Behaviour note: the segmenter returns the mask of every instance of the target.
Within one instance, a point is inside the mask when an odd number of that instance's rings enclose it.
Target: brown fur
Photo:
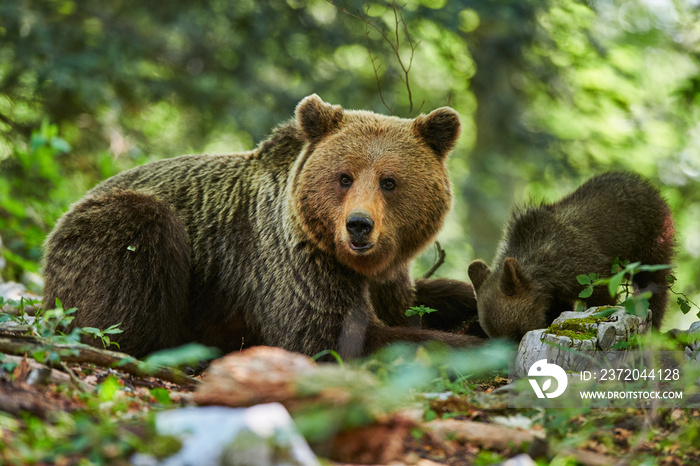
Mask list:
[[[482,260],[473,261],[469,267],[469,275],[477,294],[479,322],[489,336],[521,338],[527,331],[547,327],[562,311],[570,311],[583,288],[576,280],[578,274],[596,273],[601,277],[609,277],[614,258],[647,264],[671,264],[674,247],[674,229],[670,209],[655,187],[635,173],[611,172],[593,177],[571,194],[560,201],[516,211],[509,222],[491,270]],[[666,279],[669,270],[637,274],[634,279],[637,288],[653,292],[650,302],[653,326],[659,329],[665,312],[668,290]],[[584,301],[587,306],[614,304],[616,298],[611,298],[606,287],[597,287],[591,297]]]
[[[457,113],[445,107],[411,121],[362,111],[349,111],[324,103],[315,94],[300,102],[294,120],[277,128],[256,150],[244,154],[184,156],[155,162],[124,172],[98,185],[61,218],[45,244],[45,296],[49,304],[59,297],[66,307],[78,307],[74,325],[104,328],[117,323],[125,333],[115,336],[122,350],[138,356],[193,340],[229,351],[255,344],[276,346],[311,355],[326,349],[336,349],[344,358],[366,354],[390,342],[438,340],[454,346],[466,346],[480,342],[476,338],[408,327],[404,311],[413,304],[431,301],[442,284],[420,283],[418,290],[410,275],[411,259],[435,238],[451,205],[451,191],[445,161],[461,130]],[[443,299],[448,317],[458,323],[462,314],[476,314],[472,289],[468,284],[454,285],[455,297]]]

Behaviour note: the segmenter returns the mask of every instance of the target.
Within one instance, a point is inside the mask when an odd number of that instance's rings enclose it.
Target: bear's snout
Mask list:
[[[361,211],[351,211],[346,220],[346,227],[347,231],[350,235],[350,248],[357,252],[363,252],[372,248],[374,244],[370,242],[368,238],[374,227],[374,222],[371,216],[367,212]]]

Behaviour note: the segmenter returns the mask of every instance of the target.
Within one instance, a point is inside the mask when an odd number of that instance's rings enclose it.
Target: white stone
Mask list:
[[[319,462],[302,436],[296,429],[291,417],[285,408],[279,403],[269,403],[246,408],[232,408],[216,406],[183,408],[161,412],[156,417],[156,428],[160,434],[177,436],[182,442],[182,447],[179,452],[160,463],[165,466],[216,466],[220,465],[241,466],[320,466]]]
[[[586,370],[593,366],[594,362],[585,355],[581,354],[582,351],[596,351],[605,353],[606,359],[612,362],[619,362],[627,358],[626,351],[617,351],[612,348],[616,343],[628,340],[632,335],[645,332],[649,327],[651,320],[651,310],[644,319],[627,313],[623,307],[615,307],[615,312],[608,316],[609,321],[604,321],[584,324],[590,329],[596,331],[596,337],[584,340],[573,340],[568,337],[545,333],[545,329],[534,330],[525,334],[520,343],[515,363],[515,373],[519,376],[526,375],[531,365],[537,361],[543,359],[560,366],[567,371],[575,371]],[[601,312],[601,308],[594,307],[582,312],[564,312],[552,323],[562,323],[568,320],[585,318]]]

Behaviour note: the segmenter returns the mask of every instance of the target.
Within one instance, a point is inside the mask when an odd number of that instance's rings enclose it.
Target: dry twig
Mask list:
[[[334,0],[325,0],[330,4],[343,13],[364,23],[366,28],[367,48],[377,82],[379,92],[382,102],[389,112],[393,114],[393,105],[388,105],[383,94],[381,83],[378,72],[381,66],[376,64],[376,59],[372,54],[369,41],[369,36],[370,28],[375,30],[390,47],[397,60],[399,66],[403,75],[401,79],[405,86],[407,91],[409,106],[409,115],[413,114],[414,106],[409,74],[411,70],[417,44],[414,44],[403,16],[401,8],[395,0],[392,0],[391,4],[394,16],[394,22],[393,39],[376,23],[370,20],[367,16],[370,7],[363,13],[360,11],[354,13],[335,4]],[[408,45],[410,52],[407,63],[401,53],[401,48],[402,44],[401,33],[403,27],[403,35]]]
[[[440,243],[437,240],[435,243],[438,257],[436,261],[430,269],[424,274],[423,279],[427,279],[431,277],[436,271],[445,261],[446,253],[441,247]]]

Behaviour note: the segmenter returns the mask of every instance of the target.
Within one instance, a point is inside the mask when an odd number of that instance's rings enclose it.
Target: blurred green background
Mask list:
[[[0,9],[0,260],[2,278],[40,286],[38,275],[42,240],[60,215],[98,181],[137,164],[186,153],[239,151],[253,148],[277,124],[291,117],[297,101],[314,92],[333,104],[408,117],[448,104],[462,114],[463,136],[449,163],[456,194],[455,208],[439,238],[448,258],[436,275],[465,279],[468,262],[475,258],[492,259],[505,222],[513,205],[560,198],[594,173],[610,169],[632,169],[652,178],[670,202],[678,225],[677,290],[700,303],[700,15],[698,1],[544,0],[405,0],[400,3],[308,0],[267,1],[237,0],[146,2],[141,1],[1,0]],[[683,317],[675,303],[668,312],[666,327],[685,327],[696,318],[697,308]],[[429,247],[416,264],[416,274],[423,274],[435,260],[435,249]]]

